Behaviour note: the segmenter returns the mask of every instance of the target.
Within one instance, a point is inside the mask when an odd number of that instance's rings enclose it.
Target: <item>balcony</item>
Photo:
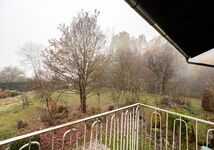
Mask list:
[[[189,150],[196,149],[194,150],[204,149],[209,150],[210,144],[211,134],[214,130],[214,123],[212,122],[177,113],[162,109],[139,103],[134,104],[114,110],[71,122],[38,131],[33,132],[2,141],[0,141],[0,150],[10,149],[11,144],[22,140],[26,141],[19,150],[29,149],[56,150],[65,150],[69,149],[88,150],[95,150],[99,149],[106,150],[149,150],[153,149],[157,150]],[[35,137],[40,137],[40,141],[34,141]],[[199,129],[203,128],[203,132]]]

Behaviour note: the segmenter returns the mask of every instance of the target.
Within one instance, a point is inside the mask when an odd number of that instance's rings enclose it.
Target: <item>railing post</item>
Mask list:
[[[98,137],[98,127],[96,123],[95,132],[95,150],[97,149]],[[97,120],[97,122],[98,122],[98,121]],[[92,127],[92,129],[93,129],[93,128]]]
[[[134,141],[136,140],[136,145],[135,149],[138,150],[139,147],[138,146],[139,140],[138,142],[139,138],[139,106],[140,108],[139,104],[136,109],[136,123],[135,127],[136,133],[136,139]]]
[[[152,141],[152,115],[151,113],[151,117],[150,128],[150,138],[149,136],[150,140],[150,143],[149,150],[151,149]]]
[[[168,113],[166,113],[166,140],[165,147],[166,145],[166,150],[168,150]]]
[[[209,133],[213,131],[214,131],[214,129],[208,129],[207,133],[206,142],[206,148],[208,148],[209,144]]]
[[[152,140],[152,131],[153,127],[152,129],[153,121],[153,113],[155,116],[155,124],[154,131],[155,129],[154,134],[155,142],[154,149],[157,149],[157,116],[159,116],[160,124],[159,130],[160,140],[159,138],[160,144],[160,150],[162,150],[162,128],[161,130],[162,126],[161,121],[162,121],[161,116],[162,115],[155,110],[156,111],[152,112],[151,116],[150,129],[150,148],[151,150]]]
[[[180,127],[179,132],[179,150],[181,150],[181,143],[182,145],[181,140],[181,136],[182,128],[181,119],[181,115],[180,117],[180,124],[179,129]]]
[[[124,128],[123,141],[123,150],[125,150],[125,147],[127,147],[126,143],[127,141],[126,137],[128,132],[128,124],[127,126],[128,122],[128,117],[127,119],[128,110],[126,110],[124,117],[125,121],[124,122]]]
[[[70,128],[70,129],[66,131],[63,135],[62,146],[62,150],[64,150],[65,144],[65,139],[67,134],[70,133],[69,136],[69,147],[71,150],[72,144],[72,131],[76,132],[76,147],[78,147],[78,133],[76,128]]]
[[[147,129],[147,124],[145,130],[144,129],[144,125],[143,127],[144,123],[144,119],[142,118],[144,118],[143,109],[140,110],[142,110],[141,113],[142,117],[141,124],[141,129],[142,127],[141,132],[141,137],[142,135],[141,140],[142,138],[141,142],[141,146],[143,150],[144,148],[144,133]]]
[[[84,150],[86,149],[86,141],[87,129],[86,121],[84,121],[84,143],[83,147],[84,145]]]
[[[115,146],[116,138],[116,119],[114,119],[114,128],[113,141],[113,150],[115,150]]]
[[[101,122],[100,127],[100,149],[102,149],[102,130],[103,126]]]
[[[132,139],[131,140],[132,150],[134,150],[134,139],[135,125],[135,109],[133,106],[132,120]]]
[[[51,146],[51,150],[54,150],[54,141],[55,131],[53,131],[51,132],[52,138],[51,144],[52,142]]]
[[[105,150],[107,150],[107,146],[108,142],[107,144],[108,132],[108,117],[106,117],[106,130],[105,135],[106,133],[105,138]]]
[[[95,125],[96,125],[95,130],[95,147],[94,145],[95,149],[94,147],[95,150],[97,149],[97,145],[98,141],[97,143],[98,139],[98,123],[99,123],[101,128],[100,133],[101,137],[103,135],[101,134],[102,128],[102,122],[101,121],[97,119],[98,120],[94,121],[91,127],[90,143],[89,149],[91,150],[92,149],[93,135],[93,130]],[[101,141],[101,138],[100,139]]]
[[[155,147],[154,145],[155,149],[156,150],[157,144],[157,114],[155,112]]]
[[[29,143],[28,150],[31,150],[31,136],[29,139]]]
[[[126,135],[127,133],[126,142],[126,150],[128,150],[129,146],[128,148],[129,144],[129,124],[130,120],[129,122],[130,118],[129,115],[130,117],[130,113],[128,113],[127,118],[127,128],[126,132],[127,130]]]
[[[121,114],[121,124],[120,137],[120,150],[124,149],[123,148],[123,141],[124,143],[123,138],[123,131],[124,133],[123,128],[123,111]]]
[[[129,142],[128,140],[129,145],[129,149],[131,150],[132,148],[131,142],[132,144],[131,140],[132,142],[132,113],[130,111],[129,118],[130,118],[129,123],[130,127],[129,128]]]
[[[196,150],[198,150],[198,121],[194,122],[196,123],[195,125],[196,135],[195,133],[196,138],[195,136],[196,140]]]
[[[181,141],[182,143],[181,138],[181,132],[182,134],[181,125],[182,121],[185,125],[186,129],[186,146],[187,148],[186,149],[188,150],[188,127],[186,121],[182,120],[180,115],[179,119],[175,119],[173,125],[173,139],[172,150],[174,150],[175,146],[175,129],[176,121],[179,121],[180,124],[179,129],[180,127],[179,132],[179,150],[181,150],[181,143],[182,145]]]
[[[113,122],[115,119],[115,113],[111,118],[110,127],[110,131],[109,144],[109,148],[111,146],[112,142],[112,134],[113,126]]]
[[[117,141],[116,139],[117,143],[116,141],[117,145],[117,150],[119,150],[119,134],[120,136],[119,131],[120,131],[119,126],[120,122],[119,121],[119,117],[117,117],[117,123],[116,121],[117,127]]]
[[[160,150],[164,149],[163,148],[163,146],[162,141],[163,143],[162,138],[162,119],[161,114],[159,114],[160,124],[160,128],[159,126],[160,130],[159,128],[160,134]]]

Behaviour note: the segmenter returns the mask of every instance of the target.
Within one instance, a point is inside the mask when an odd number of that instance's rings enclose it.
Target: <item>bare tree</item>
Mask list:
[[[154,77],[154,79],[156,92],[157,94],[159,90],[159,94],[161,95],[166,92],[166,86],[169,80],[170,79],[171,79],[174,72],[174,68],[173,65],[175,57],[174,56],[174,52],[172,46],[167,43],[163,42],[161,38],[157,38],[153,41],[151,42],[152,46],[147,48],[149,48],[149,49],[146,55],[146,64],[150,71],[153,73]]]
[[[0,72],[0,82],[14,82],[27,80],[26,79],[24,72],[17,67],[13,66],[6,66],[8,67],[4,67]]]
[[[0,82],[26,82],[24,81],[28,80],[23,71],[21,70],[17,67],[11,66],[7,66],[9,67],[4,67],[3,70],[0,71]],[[27,87],[25,84],[22,84],[19,88],[13,85],[13,86],[10,87],[14,87],[12,89],[15,87],[16,90],[21,90],[19,91],[20,92],[16,91],[16,94],[21,94],[21,97],[23,109],[26,107],[24,106],[29,106],[29,101],[26,93]],[[12,83],[7,84],[9,85]]]
[[[37,78],[33,79],[32,81],[33,89],[34,89],[36,93],[35,93],[37,98],[42,100],[45,104],[46,109],[47,109],[50,120],[48,122],[51,124],[55,124],[56,122],[55,114],[57,113],[58,109],[58,103],[62,95],[65,84],[64,82],[59,79],[61,78],[59,78],[49,70],[39,70],[37,74]],[[53,94],[53,93],[55,93],[54,97]]]
[[[97,24],[97,20],[99,12],[95,10],[93,14],[86,12],[82,11],[78,13],[78,16],[73,18],[73,20],[69,26],[64,25],[60,25],[59,30],[61,31],[62,35],[60,39],[54,39],[50,41],[50,45],[44,53],[44,62],[47,68],[54,72],[59,78],[67,82],[72,89],[73,90],[80,95],[80,99],[81,109],[85,114],[86,110],[86,98],[89,93],[94,89],[93,84],[95,80],[99,77],[102,72],[106,62],[107,58],[102,50],[105,44],[105,36],[101,30],[99,25]]]
[[[26,68],[34,72],[33,73],[34,78],[38,78],[37,77],[39,73],[39,70],[41,70],[41,53],[44,47],[43,45],[36,43],[30,42],[25,43],[20,49],[19,47],[18,53],[22,58],[21,62],[25,67]]]
[[[22,108],[25,109],[25,106],[29,106],[29,98],[27,94],[25,93],[27,92],[21,92],[21,97],[20,98],[22,102]]]
[[[136,39],[132,37],[126,32],[120,32],[119,34],[115,35],[112,39],[110,49],[112,49],[112,56],[113,56],[111,61],[109,73],[110,73],[110,84],[112,89],[113,87],[114,91],[113,96],[114,98],[117,102],[119,107],[121,102],[119,100],[121,95],[122,97],[123,95],[123,99],[126,99],[126,103],[131,103],[129,102],[137,101],[139,98],[139,93],[142,92],[142,88],[144,85],[142,70],[142,64],[141,57],[142,47],[144,46],[145,42],[145,38],[142,34],[139,38]]]

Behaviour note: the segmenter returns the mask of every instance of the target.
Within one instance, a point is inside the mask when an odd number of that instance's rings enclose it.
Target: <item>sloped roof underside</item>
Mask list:
[[[171,43],[188,59],[194,57],[203,53],[213,48],[214,48],[214,1],[210,0],[151,0],[126,0],[129,5],[134,9],[149,23]]]

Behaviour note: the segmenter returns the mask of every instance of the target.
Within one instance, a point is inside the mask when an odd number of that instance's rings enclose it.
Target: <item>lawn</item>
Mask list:
[[[18,97],[13,97],[15,98],[5,99],[1,99],[0,102],[0,140],[1,140],[32,131],[38,130],[46,127],[41,121],[39,113],[39,109],[44,107],[44,103],[40,100],[31,98],[30,105],[24,109],[22,108],[22,104],[20,98]],[[96,108],[101,107],[101,111],[107,111],[110,105],[116,107],[117,102],[112,102],[111,97],[111,92],[107,91],[102,91],[100,95],[100,107],[99,104],[99,99],[97,94],[93,92],[93,95],[88,97],[87,102],[87,111],[89,112],[93,111],[92,109]],[[188,110],[185,108],[170,109],[170,110],[174,111],[187,113],[189,115],[201,118],[204,118],[204,112],[201,106],[201,103],[199,99],[193,98],[186,98],[186,100],[191,101],[191,110]],[[61,98],[59,102],[59,105],[63,105],[68,107],[69,111],[72,112],[76,107],[76,111],[80,111],[78,110],[79,102],[79,96],[75,94],[71,93],[64,93]],[[159,104],[159,97],[153,94],[143,94],[140,101],[143,103],[147,103],[147,104],[155,106],[156,97],[158,99],[157,101]],[[28,123],[28,127],[24,129],[18,130],[15,129],[16,121],[18,120],[22,120],[27,122]],[[68,121],[73,120],[72,116],[68,120]],[[55,93],[54,96],[57,96],[57,93]],[[163,109],[169,109],[168,107]],[[158,105],[158,107],[162,107],[160,106]],[[83,117],[85,116],[80,116]]]
[[[14,101],[14,103],[9,104],[4,107],[1,104],[0,111],[0,140],[11,137],[28,132],[32,126],[33,125],[37,122],[39,118],[38,118],[36,109],[42,105],[39,101],[30,101],[30,102],[29,106],[24,109],[23,110],[21,101]],[[24,130],[17,130],[15,129],[16,125],[16,123],[18,120],[22,120],[28,122],[28,128]]]
[[[25,107],[25,109],[22,108],[22,102],[19,96],[11,98],[1,99],[0,100],[0,140],[6,139],[12,137],[26,133],[48,127],[41,122],[39,110],[44,107],[44,103],[40,100],[31,97],[30,103],[29,106]],[[70,112],[74,110],[76,108],[78,112],[79,100],[79,96],[75,94],[71,93],[65,93],[67,94],[63,94],[59,101],[59,105],[67,106]],[[113,105],[111,100],[109,99],[109,95],[106,93],[101,93],[100,98],[100,106],[102,107],[102,111],[107,111],[109,105]],[[95,108],[99,107],[98,97],[96,94],[92,94],[94,95],[88,97],[87,102],[87,111],[91,112],[93,106]],[[22,120],[27,122],[28,123],[28,127],[24,129],[15,130],[17,120]],[[73,120],[73,118],[71,118],[67,120]],[[53,94],[56,95],[58,94]]]

